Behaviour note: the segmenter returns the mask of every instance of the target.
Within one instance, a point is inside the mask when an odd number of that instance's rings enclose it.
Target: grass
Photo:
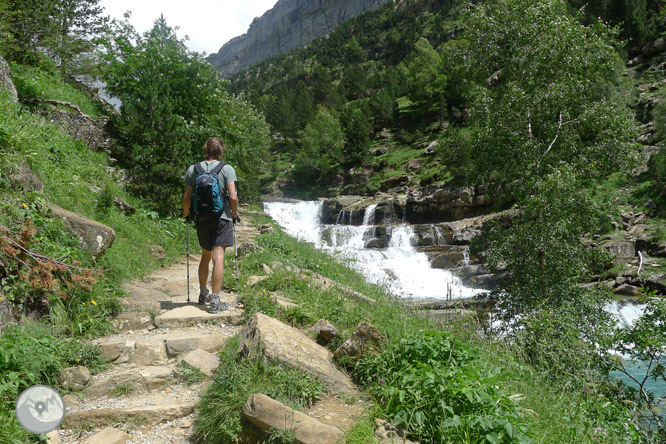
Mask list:
[[[206,375],[196,368],[188,364],[184,361],[181,361],[178,365],[176,371],[179,378],[183,380],[186,384],[190,385],[198,383],[203,381],[206,379]]]
[[[241,408],[251,394],[262,393],[295,409],[299,409],[310,405],[320,396],[324,389],[323,384],[316,378],[298,370],[287,368],[259,357],[239,360],[236,351],[239,344],[238,337],[231,338],[220,352],[220,365],[215,373],[211,386],[202,396],[198,414],[195,424],[195,439],[199,443],[237,442],[248,435],[251,431],[243,428],[240,415]]]
[[[76,105],[86,114],[95,119],[99,118],[100,113],[98,104],[85,93],[71,84],[65,83],[57,72],[47,72],[38,68],[12,63],[10,67],[12,74],[12,78],[20,98],[31,98],[57,100],[71,103]],[[73,111],[67,108],[62,108],[66,110]]]

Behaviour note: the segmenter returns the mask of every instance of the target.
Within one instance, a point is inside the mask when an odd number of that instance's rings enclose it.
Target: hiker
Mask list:
[[[185,191],[182,201],[183,215],[188,221],[191,217],[195,220],[198,240],[202,250],[198,273],[200,288],[198,304],[203,305],[210,301],[210,313],[216,313],[228,309],[228,303],[220,304],[220,294],[224,271],[224,256],[226,247],[233,245],[233,225],[238,219],[238,200],[235,183],[237,179],[234,168],[220,161],[224,153],[225,147],[221,140],[215,137],[210,137],[203,146],[203,156],[206,161],[195,163],[189,167],[184,177]],[[220,213],[215,212],[203,213],[201,206],[194,212],[192,205],[197,198],[195,194],[195,188],[202,183],[204,173],[217,173],[219,188],[222,197],[223,209]],[[208,292],[207,284],[209,273],[209,266],[211,259],[213,263],[212,280],[211,278],[212,294]],[[200,193],[198,203],[202,200]]]

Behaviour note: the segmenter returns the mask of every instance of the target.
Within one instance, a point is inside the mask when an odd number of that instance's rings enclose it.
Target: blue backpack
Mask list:
[[[218,175],[225,165],[225,163],[220,161],[212,170],[208,171],[204,170],[202,163],[195,164],[194,168],[197,175],[195,181],[192,203],[192,208],[196,221],[203,221],[220,218],[224,207],[224,199],[221,187],[218,179]]]

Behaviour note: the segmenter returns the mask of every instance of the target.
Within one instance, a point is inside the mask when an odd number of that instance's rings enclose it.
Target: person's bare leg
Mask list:
[[[213,266],[212,281],[211,303],[210,305],[211,313],[217,313],[225,310],[229,307],[226,303],[222,304],[220,301],[220,294],[224,271],[224,259],[225,247],[218,246],[214,246],[212,253]]]
[[[200,287],[199,304],[203,304],[207,302],[206,300],[208,295],[207,289],[207,285],[209,273],[209,266],[211,259],[212,255],[210,250],[206,250],[202,248],[201,259],[198,270],[198,274]]]
[[[221,290],[224,272],[224,261],[225,247],[218,246],[214,246],[212,253],[213,268],[212,279],[212,294],[219,294]]]

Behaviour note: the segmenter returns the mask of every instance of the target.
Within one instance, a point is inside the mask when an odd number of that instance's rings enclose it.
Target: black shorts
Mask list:
[[[219,217],[221,218],[196,223],[196,228],[197,234],[201,248],[211,251],[214,246],[228,247],[233,245],[233,232],[232,221]]]

